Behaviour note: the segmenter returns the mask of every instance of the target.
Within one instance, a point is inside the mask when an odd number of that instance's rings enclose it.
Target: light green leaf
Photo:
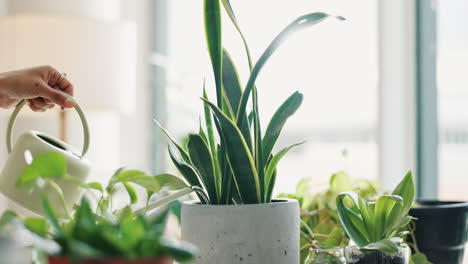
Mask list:
[[[340,193],[353,190],[351,179],[348,175],[341,171],[336,173],[331,176],[329,181],[331,190],[336,193]]]
[[[387,222],[391,222],[387,218],[396,203],[402,202],[402,197],[395,195],[383,195],[377,199],[375,207],[375,213],[374,217],[375,227],[376,240],[380,240],[385,238],[384,233]]]
[[[280,135],[281,131],[289,117],[291,117],[298,109],[302,103],[303,99],[303,95],[298,92],[296,92],[292,95],[280,106],[271,119],[268,125],[263,141],[263,155],[264,159],[267,159],[271,153],[276,142]]]
[[[379,241],[370,244],[362,248],[367,249],[374,250],[378,250],[387,254],[391,254],[398,253],[399,251],[399,243],[403,242],[402,241],[401,238],[393,238],[389,239],[383,239]]]
[[[32,232],[40,236],[41,237],[46,237],[48,233],[49,229],[49,225],[46,220],[47,219],[35,217],[30,217],[25,219],[24,219],[23,223],[26,228]]]
[[[103,188],[101,184],[102,183],[96,182],[91,182],[89,183],[88,183],[81,185],[83,188],[89,189],[93,189],[101,192],[101,193],[103,192]]]
[[[412,264],[424,264],[428,263],[428,260],[424,253],[416,253],[411,256],[411,260]]]
[[[115,183],[122,182],[122,183],[129,182],[136,184],[144,188],[148,191],[155,193],[155,192],[159,192],[160,188],[159,182],[152,176],[149,175],[144,172],[136,170],[125,170],[127,171],[123,171],[115,178]]]
[[[55,152],[49,152],[45,153],[42,153],[36,156],[31,164],[27,166],[21,175],[16,182],[16,186],[21,186],[28,185],[33,183],[39,178],[62,178],[66,176],[66,161],[63,155],[59,153]]]
[[[136,191],[134,187],[128,182],[122,182],[129,196],[131,204],[134,204],[138,202],[138,196]]]
[[[183,180],[176,176],[169,174],[160,174],[155,176],[155,177],[159,183],[162,188],[165,187],[169,189],[170,190],[179,190],[184,188],[189,187]]]

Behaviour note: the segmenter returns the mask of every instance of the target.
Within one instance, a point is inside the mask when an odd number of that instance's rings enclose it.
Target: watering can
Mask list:
[[[25,104],[24,100],[17,105],[9,120],[6,137],[6,145],[9,156],[0,175],[0,192],[13,201],[23,207],[35,213],[42,215],[43,213],[39,191],[29,191],[22,188],[16,187],[16,182],[28,164],[25,158],[25,154],[28,150],[33,157],[45,152],[57,152],[63,155],[66,160],[67,168],[67,174],[80,180],[84,181],[87,179],[91,166],[90,162],[84,157],[89,147],[89,127],[84,113],[77,101],[67,94],[61,92],[75,103],[75,108],[82,122],[84,137],[84,144],[81,153],[71,146],[47,134],[35,131],[29,131],[23,134],[17,139],[16,143],[12,148],[12,133],[18,114]],[[62,190],[65,198],[65,207],[70,211],[81,196],[81,190],[76,183],[59,179],[55,181]],[[64,215],[65,211],[57,195],[51,189],[49,199],[59,215]]]

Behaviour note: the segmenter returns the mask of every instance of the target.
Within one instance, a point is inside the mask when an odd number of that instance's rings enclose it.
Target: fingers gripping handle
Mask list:
[[[87,153],[89,146],[89,142],[90,136],[88,123],[84,112],[78,102],[71,96],[61,91],[58,91],[71,100],[75,103],[75,109],[80,117],[83,129],[84,139],[83,147],[81,156],[83,157]],[[26,103],[23,99],[16,107],[13,112],[9,120],[7,130],[6,141],[7,149],[8,153],[11,153],[12,147],[12,131],[13,131],[17,116]]]

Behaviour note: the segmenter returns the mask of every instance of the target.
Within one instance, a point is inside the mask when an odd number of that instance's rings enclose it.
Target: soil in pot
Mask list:
[[[351,264],[409,264],[410,252],[409,247],[405,246],[401,248],[400,252],[393,254],[387,254],[377,250],[362,250],[354,246],[345,248],[346,263]]]
[[[371,252],[367,254],[351,254],[348,258],[347,263],[350,264],[405,264],[407,263],[404,257],[404,256],[399,255],[387,254],[383,254],[379,252]]]

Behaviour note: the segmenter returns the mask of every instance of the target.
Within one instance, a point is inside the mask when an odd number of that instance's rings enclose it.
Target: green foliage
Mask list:
[[[396,253],[399,249],[399,244],[403,242],[403,238],[409,232],[399,232],[402,228],[406,227],[412,218],[408,216],[408,212],[414,200],[415,193],[413,180],[411,172],[408,172],[404,179],[399,183],[391,194],[381,196],[375,201],[367,201],[361,197],[355,192],[344,192],[338,195],[336,202],[338,210],[338,216],[348,236],[361,248],[379,250],[385,253]]]
[[[301,208],[301,237],[300,241],[301,251],[301,263],[305,263],[305,259],[309,256],[309,260],[316,259],[309,255],[309,248],[324,249],[329,249],[348,246],[349,238],[343,229],[339,220],[336,205],[336,198],[338,194],[344,191],[355,191],[364,197],[369,199],[376,196],[379,188],[377,183],[361,179],[353,179],[343,172],[338,172],[330,176],[328,187],[323,190],[311,190],[311,186],[313,186],[312,179],[308,178],[302,180],[296,185],[296,194],[281,194],[280,197],[287,198],[293,198],[298,200]]]
[[[241,30],[229,0],[204,0],[204,16],[206,40],[211,61],[216,89],[216,103],[210,102],[205,90],[203,90],[204,114],[204,122],[200,122],[199,134],[190,135],[187,150],[177,143],[174,139],[160,124],[156,122],[174,145],[178,151],[176,154],[170,147],[169,152],[172,162],[192,187],[196,187],[201,201],[205,203],[218,204],[246,203],[244,204],[270,203],[277,173],[276,168],[279,161],[291,147],[285,149],[273,155],[272,151],[286,122],[299,108],[303,100],[303,95],[296,91],[280,106],[270,121],[265,133],[262,134],[259,110],[259,99],[255,82],[262,68],[277,49],[290,35],[309,26],[314,25],[330,16],[323,13],[312,13],[299,17],[281,31],[263,53],[257,62],[253,64],[246,39]],[[246,52],[251,74],[244,89],[239,79],[234,61],[223,48],[222,41],[221,7],[220,1],[228,16],[238,32],[242,39]],[[251,112],[246,110],[249,100],[252,104]],[[215,127],[218,135],[216,138],[213,127]]]
[[[137,185],[147,191],[147,203],[153,194],[159,192],[162,188],[173,189],[181,189],[188,186],[184,181],[177,177],[169,174],[151,176],[141,171],[133,170],[118,169],[110,179],[105,189],[100,183],[84,183],[66,174],[66,160],[57,153],[43,153],[34,158],[31,164],[27,166],[17,183],[19,187],[40,191],[44,217],[23,218],[8,210],[0,219],[0,228],[12,224],[30,231],[35,247],[47,254],[66,256],[74,260],[84,259],[115,258],[135,259],[168,256],[179,262],[185,262],[191,260],[196,254],[196,249],[191,244],[172,241],[163,235],[169,212],[176,212],[180,218],[180,203],[174,202],[156,215],[148,216],[138,211],[133,211],[129,205],[119,210],[112,209],[112,198],[121,184],[128,193],[131,204],[137,203],[138,199]],[[54,181],[58,179],[75,183],[79,187],[99,192],[100,196],[96,209],[92,209],[91,205],[87,198],[83,197],[79,205],[74,206],[75,211],[73,215],[62,221],[49,199],[46,186],[52,187],[63,201],[63,193],[58,185]]]

